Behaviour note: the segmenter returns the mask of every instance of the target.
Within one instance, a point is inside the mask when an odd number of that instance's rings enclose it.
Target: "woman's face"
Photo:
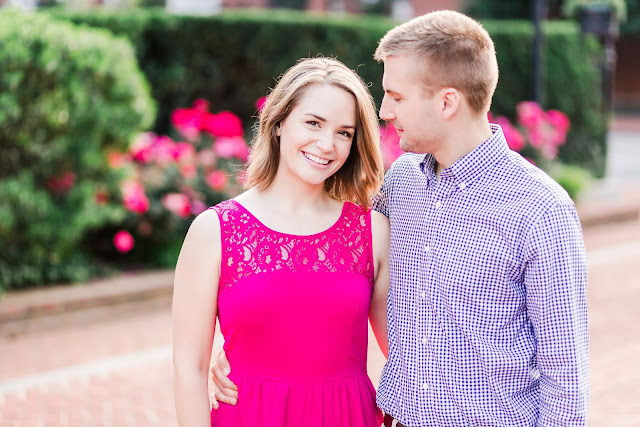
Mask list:
[[[356,102],[354,96],[345,90],[332,85],[314,84],[306,88],[298,104],[276,129],[276,133],[280,138],[280,159],[278,172],[310,184],[323,185],[325,180],[338,171],[348,158],[356,129]]]

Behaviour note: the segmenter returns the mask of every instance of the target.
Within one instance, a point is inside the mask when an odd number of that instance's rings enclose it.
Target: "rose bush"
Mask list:
[[[171,266],[175,264],[182,240],[193,218],[210,206],[239,193],[241,187],[238,181],[238,173],[242,164],[246,162],[249,152],[240,118],[230,112],[210,113],[208,101],[200,99],[195,101],[192,107],[174,110],[171,120],[176,132],[173,136],[155,134],[150,132],[142,133],[135,139],[126,152],[111,151],[108,155],[108,161],[112,168],[120,173],[119,196],[128,213],[125,221],[103,230],[95,237],[97,253],[126,264],[140,264],[146,266]]]

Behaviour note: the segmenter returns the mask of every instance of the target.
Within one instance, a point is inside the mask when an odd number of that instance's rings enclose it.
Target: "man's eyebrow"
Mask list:
[[[327,120],[324,118],[313,113],[304,113],[313,117],[322,122],[326,122]],[[355,126],[351,125],[343,125],[340,127],[345,128],[347,128],[355,130],[356,129]]]

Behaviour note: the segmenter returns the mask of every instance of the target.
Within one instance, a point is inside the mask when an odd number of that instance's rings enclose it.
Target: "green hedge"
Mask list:
[[[87,230],[124,218],[125,213],[118,200],[102,200],[96,196],[100,191],[110,192],[118,180],[107,164],[105,152],[110,149],[126,149],[132,136],[153,123],[155,109],[147,83],[139,69],[130,43],[125,38],[115,38],[108,30],[80,29],[67,22],[59,22],[45,15],[25,13],[5,8],[0,11],[0,290],[56,282],[84,280],[99,270],[81,246]]]
[[[371,86],[372,95],[379,103],[383,95],[381,85],[382,67],[371,58],[379,40],[395,23],[388,19],[373,17],[325,17],[289,11],[251,11],[237,10],[210,17],[170,16],[159,10],[140,10],[124,14],[99,12],[79,14],[58,12],[60,16],[79,23],[108,28],[115,33],[127,35],[133,41],[142,69],[152,83],[153,96],[161,106],[155,128],[162,133],[169,128],[168,116],[174,108],[188,106],[197,96],[209,99],[214,110],[228,109],[246,118],[255,113],[254,101],[274,85],[274,77],[282,73],[299,58],[318,55],[334,56],[356,69]],[[585,166],[597,176],[603,176],[606,163],[606,138],[607,118],[602,106],[601,79],[597,66],[600,47],[594,38],[582,38],[575,22],[548,22],[544,27],[546,47],[545,109],[556,108],[566,112],[573,127],[559,157],[569,162]],[[533,27],[529,21],[485,21],[485,25],[495,41],[501,72],[500,82],[494,100],[494,113],[513,117],[515,104],[519,101],[531,99]]]

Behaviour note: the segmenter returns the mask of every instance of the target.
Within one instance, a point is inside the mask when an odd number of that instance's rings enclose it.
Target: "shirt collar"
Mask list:
[[[510,150],[501,127],[496,124],[490,124],[492,136],[475,149],[458,160],[448,168],[441,172],[440,179],[445,180],[452,180],[459,185],[466,186],[485,173],[500,159]],[[421,170],[425,173],[429,180],[435,179],[436,161],[432,154],[426,154],[420,165]]]

